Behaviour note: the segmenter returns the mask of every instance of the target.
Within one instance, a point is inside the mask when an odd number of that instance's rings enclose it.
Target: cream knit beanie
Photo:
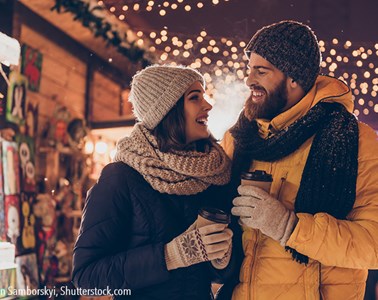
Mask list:
[[[205,86],[204,78],[197,70],[184,66],[162,65],[152,65],[135,74],[132,80],[129,100],[132,104],[134,114],[138,120],[142,122],[145,127],[149,129],[154,129],[173,107],[185,92],[195,81],[199,81]]]

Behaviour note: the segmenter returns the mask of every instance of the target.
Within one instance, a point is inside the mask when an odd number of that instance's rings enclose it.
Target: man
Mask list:
[[[234,199],[232,213],[238,217],[243,230],[243,248],[245,256],[239,276],[240,282],[233,291],[233,299],[290,299],[329,299],[333,300],[363,299],[368,269],[378,269],[378,141],[374,130],[354,118],[352,95],[349,87],[335,78],[319,75],[321,56],[316,37],[308,26],[294,21],[283,21],[263,28],[256,33],[246,47],[246,53],[249,58],[249,74],[246,83],[251,91],[237,122],[226,135],[222,143],[229,156],[233,158],[233,179],[237,187],[241,171],[263,170],[273,175],[270,193],[253,186],[238,186],[239,196]]]

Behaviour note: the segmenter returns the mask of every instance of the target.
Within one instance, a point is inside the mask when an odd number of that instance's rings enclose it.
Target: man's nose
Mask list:
[[[250,72],[248,75],[246,82],[246,84],[249,88],[252,85],[257,83],[254,75],[253,72]]]

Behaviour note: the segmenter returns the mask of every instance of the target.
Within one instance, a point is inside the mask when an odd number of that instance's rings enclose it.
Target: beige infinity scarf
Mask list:
[[[114,161],[121,161],[138,171],[153,188],[162,193],[182,195],[192,195],[203,191],[211,185],[223,185],[228,183],[230,179],[230,170],[231,164],[229,159],[223,150],[217,143],[213,142],[207,152],[189,151],[182,151],[172,150],[168,152],[163,152],[159,151],[156,140],[152,133],[142,125],[136,124],[130,136],[119,140],[117,144],[117,150]]]

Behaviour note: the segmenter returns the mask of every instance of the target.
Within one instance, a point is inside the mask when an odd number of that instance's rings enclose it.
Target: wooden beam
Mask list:
[[[135,124],[135,120],[122,120],[118,121],[111,121],[95,122],[91,122],[88,124],[90,129],[102,129],[106,128],[125,127],[134,126]]]

